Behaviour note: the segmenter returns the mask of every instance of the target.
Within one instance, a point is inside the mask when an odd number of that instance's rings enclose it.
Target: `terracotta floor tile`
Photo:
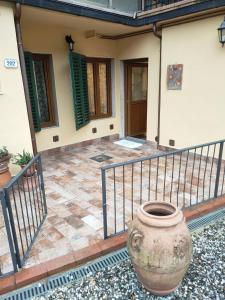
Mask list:
[[[65,218],[65,220],[68,224],[77,229],[83,226],[84,224],[83,220],[79,218],[75,215],[73,215],[75,214],[71,215]]]
[[[75,260],[72,254],[67,254],[65,255],[60,257],[60,258],[58,257],[54,259],[48,261],[45,265],[47,269],[48,276],[50,276],[57,273],[62,272],[71,268],[75,266]]]
[[[15,284],[15,277],[16,276],[13,275],[9,276],[5,278],[1,279],[0,290],[0,295],[3,294],[7,293],[7,292],[12,290],[14,288]]]
[[[37,266],[33,266],[33,267],[22,271],[15,274],[16,286],[18,288],[20,288],[22,286],[30,284],[31,282],[40,280],[45,277],[47,276],[47,270],[44,264],[40,264]]]
[[[101,253],[101,248],[96,244],[91,247],[86,247],[78,251],[75,251],[73,257],[74,255],[75,262],[82,264],[88,261],[99,257]]]

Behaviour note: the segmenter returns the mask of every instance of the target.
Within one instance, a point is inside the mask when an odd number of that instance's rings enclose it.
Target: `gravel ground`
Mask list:
[[[201,231],[192,234],[193,240],[193,258],[189,270],[180,287],[173,293],[166,297],[157,297],[152,295],[143,288],[138,282],[132,266],[130,260],[125,261],[112,267],[93,274],[89,274],[86,278],[79,282],[73,282],[73,283],[54,290],[46,295],[35,299],[41,300],[50,299],[48,300],[58,299],[75,300],[79,299],[86,300],[112,300],[117,299],[124,300],[128,299],[137,300],[153,300],[157,299],[170,300],[178,299],[199,300],[205,300],[209,299],[218,300],[225,299],[225,220],[223,219],[206,227]]]

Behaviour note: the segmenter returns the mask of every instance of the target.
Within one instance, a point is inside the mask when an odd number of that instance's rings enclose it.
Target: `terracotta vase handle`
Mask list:
[[[143,241],[144,236],[142,235],[144,234],[139,231],[140,230],[134,229],[130,235],[130,244],[133,251],[138,252],[139,252],[141,248],[140,248]]]

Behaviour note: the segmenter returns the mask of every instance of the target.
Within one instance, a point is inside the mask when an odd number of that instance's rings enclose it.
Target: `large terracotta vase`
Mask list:
[[[188,268],[192,255],[192,243],[190,234],[183,215],[182,211],[173,205],[165,202],[148,202],[139,207],[136,219],[130,223],[128,234],[128,251],[139,280],[144,286],[148,290],[154,294],[162,296],[167,295],[174,291],[180,284]]]
[[[9,170],[8,163],[9,165],[9,161],[11,157],[9,154],[8,156],[6,156],[1,159],[0,160],[0,188],[4,187],[7,182],[11,179],[11,174]]]

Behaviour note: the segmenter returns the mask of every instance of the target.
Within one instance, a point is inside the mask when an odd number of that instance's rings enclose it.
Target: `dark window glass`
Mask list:
[[[94,119],[98,118],[102,118],[111,116],[111,108],[112,104],[111,103],[111,63],[110,59],[94,58],[87,58],[87,70],[88,88],[89,108],[90,114],[90,118]]]
[[[51,62],[51,56],[43,54],[33,54],[34,73],[35,77],[35,82],[39,113],[41,121],[41,127],[47,127],[56,125],[55,109],[53,99],[52,75]]]

